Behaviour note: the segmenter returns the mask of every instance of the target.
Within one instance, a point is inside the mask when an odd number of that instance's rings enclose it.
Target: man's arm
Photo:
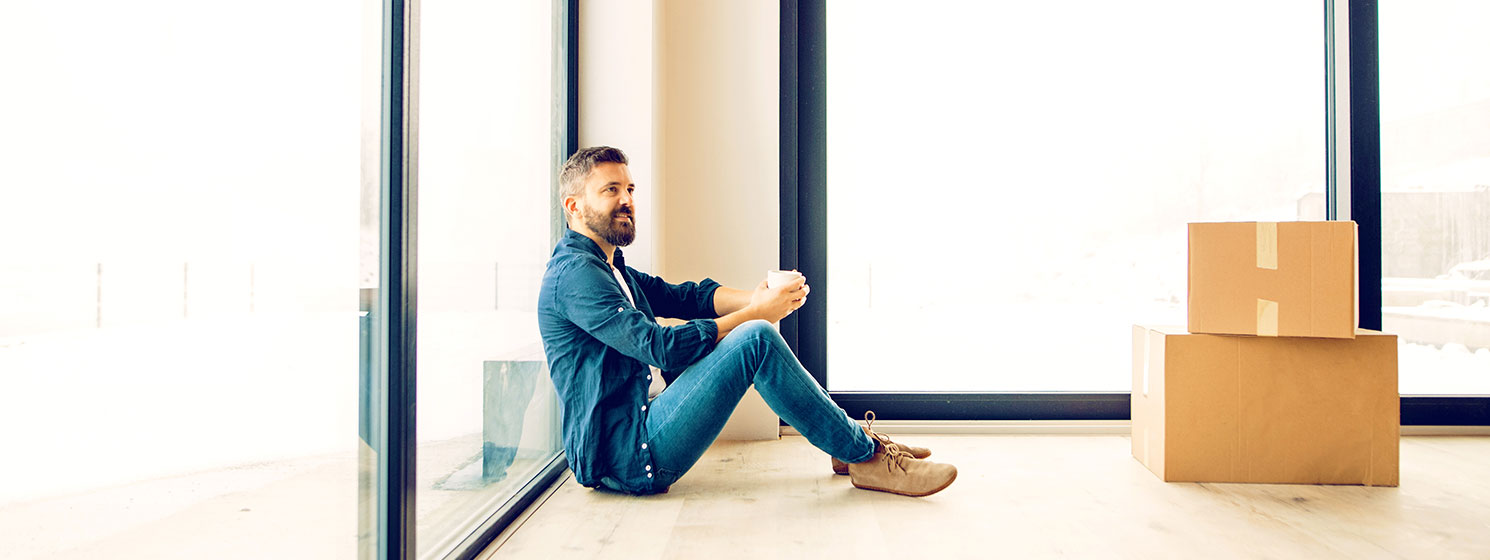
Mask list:
[[[625,271],[629,277],[633,278],[651,306],[655,316],[687,320],[708,318],[712,319],[724,314],[715,311],[713,292],[720,287],[718,282],[707,278],[698,282],[685,282],[678,284],[671,284],[659,278],[627,266]]]
[[[617,351],[638,361],[672,371],[680,370],[712,351],[715,341],[708,338],[716,326],[712,319],[693,320],[681,325],[663,327],[642,311],[631,305],[603,262],[593,259],[597,262],[562,262],[559,269],[549,275],[554,283],[553,298],[559,314],[591,336]]]
[[[741,310],[750,304],[753,292],[720,286],[715,291],[713,297],[713,305],[716,315],[721,318]]]
[[[721,318],[729,314],[742,310],[751,303],[754,292],[729,288],[721,285],[715,291],[713,297],[713,305],[716,315]],[[800,296],[804,299],[811,289],[804,282],[801,288],[803,292]]]
[[[804,304],[808,291],[804,278],[798,278],[792,282],[769,289],[763,280],[753,292],[730,289],[722,286],[716,289],[714,303],[716,311],[722,311],[726,308],[721,306],[721,295],[724,296],[723,305],[736,307],[715,320],[718,332],[716,342],[724,337],[735,328],[748,321],[759,319],[774,323],[779,321]],[[744,302],[740,303],[740,294],[744,294]]]

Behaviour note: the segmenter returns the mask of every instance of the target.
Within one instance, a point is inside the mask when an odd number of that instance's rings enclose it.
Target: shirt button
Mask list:
[[[648,448],[648,444],[646,443],[642,443],[641,445],[641,449],[645,449],[644,450]]]
[[[624,310],[624,308],[622,307],[618,307],[617,310],[617,312],[623,312]]]
[[[653,477],[652,473],[647,473],[647,478],[653,478]]]
[[[650,471],[652,470],[652,466],[650,465],[646,465],[645,469],[647,470],[645,471]]]
[[[642,411],[646,411],[647,410],[647,406],[646,405],[642,405],[641,408]]]

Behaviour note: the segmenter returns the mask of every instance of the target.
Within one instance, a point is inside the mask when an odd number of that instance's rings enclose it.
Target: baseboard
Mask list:
[[[1104,435],[1129,435],[1131,431],[1131,421],[1080,420],[1054,421],[929,421],[884,420],[873,423],[875,430],[886,434],[927,435],[1062,435],[1081,436]],[[1490,436],[1490,426],[1401,426],[1401,436]],[[781,426],[780,432],[784,437],[801,435],[791,426]]]
[[[953,420],[937,421],[882,420],[874,422],[874,430],[885,434],[958,435],[1128,435],[1130,431],[1130,421],[1094,420],[1008,421],[975,421]],[[800,435],[792,426],[781,426],[781,435]]]
[[[1401,426],[1401,435],[1406,436],[1490,436],[1490,426]]]

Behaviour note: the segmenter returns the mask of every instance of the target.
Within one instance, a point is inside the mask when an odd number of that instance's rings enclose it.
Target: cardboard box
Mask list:
[[[1336,484],[1397,486],[1400,416],[1397,376],[1397,337],[1363,330],[1353,339],[1283,338],[1190,334],[1179,328],[1134,326],[1133,339],[1132,452],[1139,461],[1165,481]]]
[[[1353,221],[1331,221],[1323,222],[1189,223],[1188,330],[1194,333],[1255,335],[1260,336],[1352,338],[1358,325],[1357,277],[1357,227]]]

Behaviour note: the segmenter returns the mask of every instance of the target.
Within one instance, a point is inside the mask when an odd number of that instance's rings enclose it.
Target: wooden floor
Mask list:
[[[831,475],[827,457],[796,435],[769,442],[718,442],[667,495],[633,497],[583,488],[568,476],[483,554],[491,558],[1019,558],[1490,558],[1490,437],[1412,436],[1401,440],[1401,487],[1393,488],[1334,486],[1163,483],[1131,458],[1127,436],[906,436],[897,439],[932,447],[935,458],[959,466],[959,478],[948,490],[923,499],[853,489],[848,477]]]

